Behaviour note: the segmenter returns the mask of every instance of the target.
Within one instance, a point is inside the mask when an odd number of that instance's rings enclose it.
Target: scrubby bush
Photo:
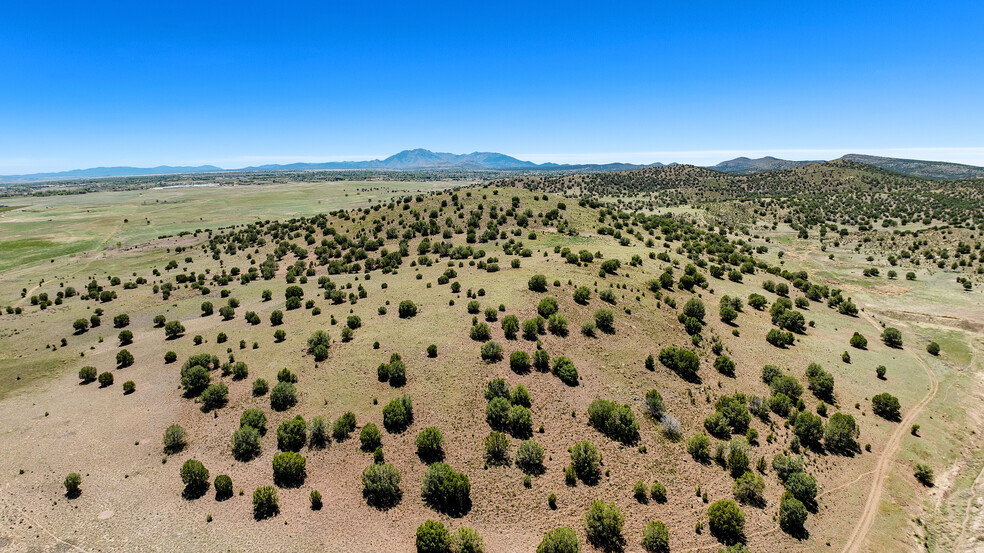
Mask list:
[[[890,394],[886,393],[881,393],[872,397],[872,411],[877,415],[888,420],[895,421],[901,420],[900,411],[900,404],[898,399]]]
[[[97,368],[90,366],[85,366],[80,369],[78,375],[80,380],[84,383],[89,383],[96,380],[97,376]]]
[[[451,540],[449,532],[441,522],[436,522],[432,520],[428,520],[419,526],[416,532],[415,544],[417,553],[449,553],[451,550]]]
[[[404,431],[412,423],[413,419],[412,401],[409,395],[404,395],[399,398],[393,400],[384,407],[383,412],[383,418],[384,426],[389,433],[399,433]]]
[[[545,458],[545,452],[542,446],[534,440],[525,440],[518,446],[515,462],[516,466],[522,470],[525,474],[541,474],[544,469],[543,463]]]
[[[585,286],[581,286],[576,289],[573,294],[573,299],[578,303],[583,305],[587,304],[591,296],[591,292],[589,288]]]
[[[443,436],[439,429],[435,427],[427,427],[418,433],[415,442],[418,456],[426,462],[433,462],[440,461],[444,457],[443,446]]]
[[[868,343],[866,338],[858,332],[854,332],[850,340],[850,345],[855,348],[860,349],[866,349]]]
[[[258,397],[267,394],[269,388],[266,380],[261,378],[257,378],[252,384],[252,395]]]
[[[719,355],[714,362],[714,368],[723,375],[730,377],[735,377],[735,362],[725,355]]]
[[[201,394],[202,407],[205,412],[223,407],[228,401],[228,387],[224,384],[221,383],[209,385]]]
[[[325,331],[318,329],[308,339],[307,343],[308,347],[308,353],[312,354],[316,361],[322,361],[327,358],[330,345],[330,337]]]
[[[341,442],[348,438],[351,433],[355,430],[357,423],[354,413],[350,412],[346,412],[337,419],[336,419],[332,425],[332,437],[337,441]]]
[[[858,445],[856,439],[859,434],[859,430],[853,416],[842,413],[835,413],[830,419],[826,426],[824,434],[824,444],[827,449],[837,453],[848,454],[852,453],[858,449]]]
[[[307,440],[306,424],[303,418],[299,415],[291,419],[287,419],[280,424],[277,430],[277,435],[278,449],[285,451],[289,451],[298,452],[305,444]]]
[[[470,483],[467,475],[455,472],[447,463],[439,462],[429,466],[423,478],[422,494],[426,502],[439,511],[452,516],[459,516],[467,513],[471,506],[470,493]]]
[[[715,502],[708,508],[709,530],[721,543],[730,544],[740,541],[743,537],[745,517],[741,510],[733,500],[723,499]]]
[[[765,503],[763,495],[765,487],[765,483],[762,477],[750,471],[745,471],[735,482],[733,488],[733,493],[735,497],[740,503],[761,506]]]
[[[881,336],[884,343],[888,346],[894,348],[902,348],[903,342],[902,333],[897,329],[893,327],[888,327],[883,332]]]
[[[98,375],[98,381],[101,387],[107,387],[112,385],[114,381],[114,377],[112,373],[108,372],[104,372]]]
[[[938,356],[940,352],[940,347],[937,342],[933,341],[927,345],[927,352],[931,355]]]
[[[507,424],[510,434],[517,438],[524,439],[532,436],[532,418],[531,413],[528,408],[520,405],[514,405],[508,410],[507,419]]]
[[[181,451],[186,445],[186,432],[180,425],[174,424],[166,428],[163,438],[164,453],[171,454]]]
[[[402,496],[402,492],[400,488],[401,477],[399,472],[393,465],[386,463],[374,463],[366,468],[362,473],[363,495],[369,505],[379,509],[388,509],[398,504]]]
[[[510,368],[515,372],[519,374],[523,374],[529,371],[530,367],[530,359],[528,354],[523,351],[515,351],[510,356]]]
[[[503,318],[501,325],[505,335],[506,339],[511,340],[517,339],[515,338],[520,329],[519,319],[514,315],[508,315]]]
[[[270,393],[271,408],[277,411],[284,411],[297,404],[297,394],[295,386],[289,382],[279,382]]]
[[[481,348],[481,358],[488,363],[494,363],[500,361],[503,356],[503,347],[496,342],[491,340],[484,343]]]
[[[260,451],[260,433],[258,429],[249,425],[243,425],[233,433],[231,445],[234,458],[240,461],[249,461],[258,455]]]
[[[381,445],[382,435],[378,428],[375,424],[370,422],[365,425],[360,431],[360,440],[362,451],[373,451]]]
[[[81,493],[81,485],[82,479],[79,473],[74,472],[67,475],[64,481],[64,486],[66,490],[66,496],[69,498],[77,498]]]
[[[537,307],[538,314],[545,319],[557,313],[559,307],[556,298],[550,297],[541,299]]]
[[[658,357],[662,364],[686,380],[696,380],[700,364],[698,356],[692,351],[688,349],[669,346],[664,348],[659,352]]]
[[[209,487],[209,472],[200,461],[189,459],[183,465],[180,471],[181,479],[185,486],[184,495],[189,498],[196,498],[201,496]]]
[[[557,356],[552,361],[552,372],[563,382],[569,386],[577,386],[579,377],[577,370],[571,360],[565,356]]]
[[[503,432],[492,431],[484,440],[486,462],[491,465],[505,465],[509,463],[509,440]]]
[[[779,516],[780,527],[785,532],[794,536],[801,536],[804,532],[804,527],[808,514],[807,509],[801,501],[790,495],[784,495],[780,503]]]
[[[217,476],[214,481],[214,484],[216,496],[216,500],[220,501],[232,497],[233,491],[233,484],[231,478],[227,475],[223,474]]]
[[[547,289],[547,280],[545,276],[546,275],[538,274],[531,277],[528,282],[528,286],[529,290],[536,292],[545,292]]]
[[[484,541],[478,532],[471,528],[462,526],[457,529],[451,538],[451,545],[450,550],[454,553],[485,553]]]
[[[606,503],[600,500],[595,500],[585,515],[585,528],[588,541],[596,547],[608,551],[620,550],[625,542],[622,533],[624,518],[619,508],[613,503]]]
[[[303,484],[306,474],[306,459],[298,453],[291,451],[284,451],[275,455],[272,463],[275,483],[281,487],[297,487]]]
[[[117,368],[124,368],[133,365],[135,360],[133,355],[126,349],[122,349],[117,352],[116,358]]]
[[[595,325],[603,332],[610,333],[614,333],[614,316],[613,312],[607,309],[597,309],[594,314]]]
[[[688,440],[687,447],[688,452],[697,462],[707,462],[710,458],[710,440],[707,435],[701,433],[697,433]]]
[[[602,457],[597,448],[587,441],[583,441],[574,444],[570,449],[571,465],[576,476],[586,483],[592,483],[597,481],[600,475],[600,469]]]
[[[537,548],[536,553],[580,553],[581,549],[576,533],[570,528],[566,527],[562,527],[547,532]]]
[[[914,472],[914,476],[919,482],[928,487],[934,486],[934,473],[932,468],[925,464],[917,463]]]
[[[635,443],[639,437],[639,426],[629,406],[605,400],[599,399],[591,403],[588,410],[588,423],[613,440],[628,444]]]
[[[275,488],[271,486],[262,486],[256,488],[253,494],[253,515],[255,519],[260,520],[274,516],[279,513],[279,508],[277,492]]]
[[[665,408],[663,400],[660,393],[657,390],[653,389],[646,393],[645,398],[645,406],[646,414],[651,418],[658,421],[662,418],[665,412]]]

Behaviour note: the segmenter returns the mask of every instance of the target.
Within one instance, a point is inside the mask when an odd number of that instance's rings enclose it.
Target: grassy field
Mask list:
[[[852,457],[805,451],[807,467],[818,481],[818,510],[808,518],[809,540],[796,540],[779,530],[776,520],[783,487],[767,470],[764,508],[744,506],[746,539],[752,551],[894,551],[921,548],[944,551],[970,548],[976,514],[970,507],[981,466],[979,426],[979,334],[984,322],[980,292],[963,292],[946,272],[921,270],[916,281],[863,278],[867,254],[845,247],[826,253],[782,224],[749,241],[770,247],[759,259],[811,274],[811,281],[843,289],[864,312],[851,318],[813,302],[803,313],[812,324],[792,348],[777,349],[764,342],[770,314],[745,307],[733,327],[717,319],[720,297],[762,293],[772,303],[777,297],[761,288],[767,274],[746,275],[741,283],[711,278],[707,289],[665,291],[658,302],[645,283],[673,265],[648,257],[653,250],[671,254],[679,277],[688,259],[657,241],[654,250],[634,239],[628,247],[594,232],[599,213],[571,200],[514,189],[471,188],[466,210],[508,209],[511,196],[538,214],[566,201],[565,217],[579,235],[562,234],[538,222],[517,237],[533,254],[522,259],[506,253],[504,239],[477,245],[503,266],[497,273],[482,271],[467,260],[420,265],[406,260],[396,272],[330,276],[347,293],[364,286],[367,298],[335,305],[322,298],[314,277],[301,287],[321,313],[306,308],[285,311],[286,340],[275,343],[269,313],[285,309],[286,268],[296,260],[288,253],[275,280],[225,286],[240,303],[231,321],[201,316],[201,302],[225,303],[217,285],[207,294],[179,284],[166,302],[150,288],[174,276],[151,274],[174,258],[181,273],[211,274],[261,261],[276,244],[213,259],[199,238],[179,233],[368,206],[402,194],[444,190],[452,183],[344,183],[165,189],[30,199],[22,207],[0,213],[0,304],[24,308],[22,315],[0,314],[0,454],[2,511],[11,524],[0,536],[0,543],[21,550],[66,547],[141,550],[267,550],[288,540],[299,550],[407,551],[417,525],[429,518],[480,531],[489,551],[532,551],[546,531],[568,524],[584,539],[583,514],[594,498],[616,503],[625,516],[626,551],[637,551],[645,523],[659,518],[670,527],[672,551],[717,551],[718,541],[707,532],[707,501],[732,497],[733,479],[718,465],[694,463],[683,441],[670,440],[641,412],[646,391],[657,388],[688,437],[700,430],[717,397],[727,394],[770,394],[759,375],[763,364],[776,364],[804,383],[807,364],[817,361],[836,378],[836,403],[830,409],[853,415],[861,427],[860,444],[872,447]],[[361,497],[360,473],[372,460],[352,438],[321,451],[307,450],[308,477],[304,487],[280,489],[281,515],[259,523],[250,517],[252,489],[268,482],[277,423],[293,416],[334,418],[350,410],[362,426],[370,421],[382,427],[381,406],[406,392],[414,398],[415,422],[406,434],[384,434],[385,457],[402,471],[405,497],[394,511],[372,510]],[[469,300],[524,320],[535,316],[541,295],[526,289],[532,274],[544,274],[572,330],[567,336],[544,334],[537,342],[505,339],[498,321],[490,322],[493,338],[511,352],[544,350],[571,358],[582,375],[578,387],[567,387],[551,374],[511,372],[508,361],[485,364],[468,332],[476,315],[465,311]],[[517,468],[485,465],[485,382],[497,376],[530,389],[535,437],[547,449],[546,472],[526,487]],[[448,463],[471,477],[473,509],[462,519],[431,511],[417,494],[425,468],[413,451],[416,432],[429,425],[444,431]],[[676,316],[690,296],[707,304],[705,339],[717,338],[738,367],[734,379],[715,373],[707,340],[699,349],[702,363],[700,383],[687,383],[660,365],[646,372],[643,359],[669,345],[691,345]],[[250,378],[229,384],[230,404],[207,415],[177,387],[180,361],[202,351],[247,362]],[[639,444],[627,446],[606,438],[586,425],[588,404],[599,397],[630,405],[641,423]],[[112,276],[149,281],[106,305],[74,298],[40,311],[28,298]],[[182,500],[178,469],[189,458],[202,459],[214,475],[229,473],[238,492],[227,501]],[[79,385],[76,373],[83,364],[111,370],[120,347],[111,320],[116,313],[129,314],[136,365],[117,370],[114,386]],[[229,443],[243,408],[263,408],[270,417],[260,456],[247,464],[232,460]],[[604,474],[597,485],[565,486],[562,473],[572,442],[590,439],[604,453]],[[285,366],[299,375],[300,403],[288,413],[270,412],[268,398],[251,396],[248,382],[259,376],[272,383]],[[787,451],[794,430],[775,415],[770,422],[752,420],[761,437],[752,449],[753,461]],[[917,418],[920,434],[871,414],[871,396],[883,391],[899,397],[904,417],[929,396]],[[597,263],[572,266],[554,251],[565,247],[623,261],[619,273],[600,277]],[[408,367],[409,383],[400,389],[378,381],[375,368],[399,352]],[[614,310],[617,330],[587,338],[577,331],[600,306]],[[183,452],[164,457],[160,437],[168,424],[185,426],[191,441]],[[384,210],[332,225],[353,235],[376,219],[391,225],[407,212]],[[330,358],[317,364],[306,351],[306,338],[320,328],[333,338]],[[638,503],[630,491],[636,481],[665,483],[669,501]],[[105,309],[102,326],[74,336],[71,322],[99,308]],[[936,469],[937,487],[925,489],[911,476],[914,462],[928,462]],[[152,321],[156,315],[183,322],[184,337],[167,341]],[[878,338],[881,323],[902,329],[907,349],[887,348]],[[72,470],[83,473],[83,495],[66,501],[60,481]],[[851,530],[873,502],[873,518],[857,549],[851,544]],[[447,268],[455,268],[463,289],[456,294],[436,281]],[[441,210],[446,193],[411,204],[415,211]],[[340,341],[341,328],[352,314],[363,322],[349,342]],[[397,318],[397,304],[412,298],[421,312],[412,319]],[[326,509],[312,512],[306,504],[311,488],[324,493]],[[588,306],[571,300],[578,285],[593,290]],[[847,342],[855,331],[869,338],[866,350],[851,348]],[[124,396],[119,387],[125,378],[136,382],[137,392]],[[930,339],[943,347],[940,358],[924,353]],[[597,298],[605,288],[616,293],[614,307]],[[675,215],[704,216],[695,208],[673,208]],[[805,409],[814,413],[819,401],[806,391]],[[261,324],[249,325],[242,315],[256,311]],[[877,365],[889,367],[885,381],[875,377]],[[558,509],[547,508],[548,494],[556,492]],[[168,350],[176,352],[178,364],[163,362]],[[438,346],[436,359],[424,353],[429,344]],[[629,268],[631,256],[640,255],[641,265]],[[882,494],[871,502],[872,485]]]

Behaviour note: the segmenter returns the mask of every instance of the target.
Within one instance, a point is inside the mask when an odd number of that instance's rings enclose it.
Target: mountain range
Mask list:
[[[647,167],[661,167],[662,163],[643,165],[624,163],[594,164],[575,164],[537,163],[494,152],[475,152],[468,154],[442,153],[419,148],[403,151],[383,159],[313,163],[271,164],[232,169],[225,169],[212,165],[190,166],[161,166],[149,168],[129,167],[100,167],[67,171],[18,175],[0,176],[0,184],[20,184],[73,179],[220,172],[265,171],[351,170],[510,170],[591,171],[596,172],[629,170]],[[857,154],[847,154],[842,159],[863,163],[899,173],[931,179],[969,179],[984,178],[984,168],[947,162],[890,158]],[[822,160],[806,161],[786,160],[769,156],[756,159],[741,157],[722,162],[708,168],[730,174],[749,174],[796,168]]]

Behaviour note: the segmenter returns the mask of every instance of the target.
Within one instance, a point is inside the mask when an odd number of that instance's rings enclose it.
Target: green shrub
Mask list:
[[[271,486],[262,486],[256,488],[253,494],[253,515],[255,519],[260,520],[274,516],[279,513],[279,509],[277,492],[275,488]]]
[[[80,380],[84,383],[89,383],[95,381],[97,377],[97,368],[90,366],[85,366],[80,369],[78,374]]]
[[[289,382],[279,382],[270,393],[270,398],[271,408],[277,411],[284,411],[296,405],[297,401],[297,392],[295,386]]]
[[[227,475],[223,474],[217,476],[214,481],[214,485],[216,496],[216,500],[220,501],[232,497],[233,493],[233,484],[231,478]]]
[[[321,510],[323,506],[323,502],[321,493],[316,490],[312,490],[309,496],[310,499],[311,509],[316,511]]]
[[[189,498],[196,498],[201,496],[209,488],[209,472],[200,461],[189,459],[183,465],[180,471],[181,479],[185,486],[184,495]]]
[[[765,483],[762,477],[752,472],[748,471],[738,477],[733,486],[733,493],[735,497],[740,503],[761,506],[765,503],[763,495],[765,487]]]
[[[639,437],[639,426],[630,407],[606,400],[598,399],[591,403],[588,410],[588,421],[590,425],[612,439],[627,444],[635,443]]]
[[[255,427],[248,425],[243,425],[233,433],[231,445],[234,458],[240,461],[248,461],[256,457],[260,451],[260,433]]]
[[[643,532],[642,544],[645,550],[649,553],[669,553],[669,533],[665,524],[660,521],[652,521],[648,523]]]
[[[697,433],[688,440],[687,447],[688,452],[697,462],[707,462],[710,458],[710,440],[707,435],[701,433]]]
[[[444,457],[443,446],[443,436],[439,429],[435,427],[427,427],[418,433],[415,442],[418,456],[426,462],[433,462],[440,461]]]
[[[346,412],[337,419],[336,419],[332,425],[332,437],[337,441],[341,442],[348,438],[350,434],[354,431],[357,425],[354,413],[350,412]]]
[[[786,490],[794,497],[805,504],[814,504],[817,493],[817,488],[816,481],[814,477],[801,471],[797,471],[789,475],[785,481]]]
[[[521,405],[513,405],[508,411],[507,418],[508,420],[507,425],[512,436],[522,439],[529,438],[532,434],[532,418],[530,410]]]
[[[571,360],[565,356],[557,356],[552,361],[552,372],[563,382],[569,386],[577,386],[579,379],[578,372]]]
[[[650,492],[652,499],[656,502],[661,504],[666,502],[667,498],[667,491],[665,487],[662,483],[658,482],[654,482],[651,488]]]
[[[537,548],[536,553],[580,553],[581,549],[576,533],[570,527],[562,527],[547,532]]]
[[[488,363],[494,363],[500,361],[503,356],[503,350],[501,346],[494,341],[486,341],[481,348],[481,358]]]
[[[392,464],[374,463],[365,469],[362,474],[363,495],[369,505],[378,509],[388,509],[398,504],[402,496],[400,486],[401,478],[398,470]]]
[[[108,372],[104,372],[98,375],[98,381],[101,387],[107,387],[112,385],[114,381],[114,377],[112,373]]]
[[[412,402],[409,395],[404,395],[399,398],[393,400],[384,407],[383,412],[383,420],[385,429],[391,433],[400,433],[407,429],[413,420]]]
[[[518,384],[512,391],[510,395],[510,399],[513,405],[517,405],[528,408],[531,406],[531,398],[528,389],[522,384]]]
[[[171,454],[181,451],[186,445],[186,432],[180,425],[174,424],[166,428],[163,438],[164,453]]]
[[[614,333],[614,316],[613,312],[607,309],[597,309],[594,314],[595,325],[603,332],[610,333]]]
[[[78,497],[81,493],[81,485],[82,479],[80,474],[74,472],[67,475],[64,481],[64,486],[66,490],[66,496],[70,498]]]
[[[576,476],[586,483],[592,483],[597,481],[600,476],[600,469],[602,457],[597,448],[587,441],[574,443],[570,450],[571,465]]]
[[[733,500],[723,499],[715,502],[708,508],[709,527],[712,535],[724,544],[734,544],[743,538],[745,517],[743,513]]]
[[[930,487],[934,485],[934,473],[932,468],[925,464],[917,463],[914,471],[914,475],[917,480],[925,486]]]
[[[547,289],[547,280],[545,276],[541,274],[538,274],[531,277],[528,282],[528,286],[529,290],[536,292],[545,292]]]
[[[902,334],[897,328],[889,327],[882,332],[881,338],[886,345],[893,348],[902,348],[903,342]]]
[[[280,424],[277,430],[278,449],[285,451],[289,451],[298,452],[306,444],[307,438],[305,420],[299,415],[291,419],[287,419]]]
[[[519,444],[515,460],[516,466],[521,469],[524,473],[533,475],[540,474],[545,470],[543,464],[545,457],[545,452],[542,446],[538,443],[532,440],[525,440]]]
[[[428,520],[419,526],[416,532],[415,544],[417,553],[449,553],[451,550],[451,538],[449,532],[442,523]]]
[[[808,514],[807,510],[803,503],[794,497],[788,495],[784,495],[780,503],[779,516],[780,527],[785,532],[794,536],[799,536],[805,533],[804,527]]]
[[[459,516],[467,513],[471,506],[470,493],[470,483],[468,477],[463,474],[455,472],[450,466],[442,462],[438,462],[430,465],[423,478],[422,495],[427,503],[439,511],[452,516]]]
[[[451,545],[450,550],[455,553],[485,553],[484,541],[478,532],[471,528],[462,526],[457,529],[451,538]]]
[[[485,451],[485,459],[488,464],[496,466],[499,465],[507,465],[509,462],[509,442],[507,436],[501,432],[493,431],[484,439]]]
[[[680,348],[673,346],[669,346],[660,350],[658,357],[662,364],[686,380],[696,380],[700,364],[698,356],[692,351],[684,348]]]
[[[370,422],[365,425],[360,431],[360,440],[362,451],[372,451],[381,445],[382,434],[376,425]]]
[[[891,421],[897,421],[901,420],[900,409],[900,404],[898,399],[890,394],[886,393],[881,393],[872,397],[872,411],[877,415]]]
[[[940,347],[937,342],[933,341],[927,345],[927,352],[931,355],[938,356],[940,352]]]
[[[306,474],[306,459],[298,453],[291,451],[284,451],[275,455],[272,463],[275,483],[281,487],[297,487],[303,484]]]
[[[625,541],[622,535],[622,530],[624,522],[624,518],[619,508],[613,503],[606,503],[600,500],[595,500],[585,515],[585,527],[588,541],[596,547],[608,551],[621,549]]]
[[[122,349],[116,353],[116,361],[118,368],[124,368],[133,365],[135,360],[133,355],[126,349]]]
[[[210,385],[202,392],[201,397],[202,404],[204,412],[223,407],[228,402],[228,387],[224,384],[220,383]]]

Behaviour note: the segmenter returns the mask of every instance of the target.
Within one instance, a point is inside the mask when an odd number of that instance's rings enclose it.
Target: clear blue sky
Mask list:
[[[60,170],[101,165],[216,164],[226,168],[258,163],[373,158],[416,147],[452,152],[497,151],[536,161],[673,161],[711,163],[742,154],[829,159],[850,151],[984,163],[984,6],[979,2],[624,2],[420,3],[316,2],[8,2],[0,13],[0,174]]]

